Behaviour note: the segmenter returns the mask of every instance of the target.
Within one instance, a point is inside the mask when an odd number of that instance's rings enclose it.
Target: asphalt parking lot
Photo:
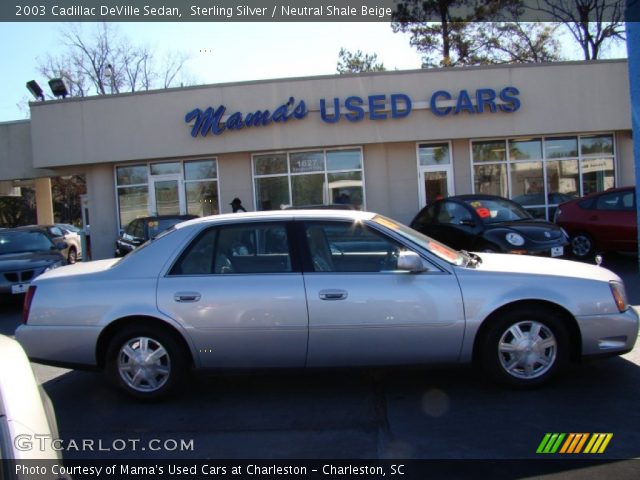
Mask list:
[[[65,458],[113,458],[338,459],[535,459],[537,447],[547,432],[613,432],[613,437],[605,453],[593,458],[604,459],[640,458],[640,344],[626,356],[578,364],[548,387],[526,391],[509,390],[489,383],[472,368],[424,369],[344,370],[213,376],[196,376],[180,395],[160,403],[137,403],[110,387],[103,375],[34,365],[34,370],[55,405],[61,437],[68,443],[93,442],[93,448],[80,448],[64,451]],[[640,306],[640,276],[635,269],[635,257],[607,257],[604,264],[624,277],[631,303]],[[0,315],[0,333],[11,334],[20,321],[20,306],[13,302]],[[154,439],[159,450],[148,447]]]

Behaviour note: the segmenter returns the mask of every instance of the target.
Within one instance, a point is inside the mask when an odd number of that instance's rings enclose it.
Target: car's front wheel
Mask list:
[[[484,369],[497,380],[518,387],[536,386],[544,383],[565,367],[569,360],[569,352],[570,344],[567,330],[560,315],[553,311],[545,308],[533,307],[515,309],[500,316],[486,332],[481,348],[481,358]]]
[[[572,236],[571,241],[571,246],[572,252],[575,257],[579,259],[585,259],[589,257],[594,253],[595,249],[594,244],[592,239],[587,233],[579,232]]]
[[[106,359],[106,372],[114,384],[138,399],[149,400],[157,399],[165,396],[175,389],[187,372],[188,363],[187,356],[181,343],[176,339],[175,335],[163,330],[150,328],[145,326],[133,326],[118,332],[110,342]]]
[[[71,247],[68,252],[68,256],[67,260],[68,264],[73,264],[77,262],[77,258],[78,258],[76,249],[72,247]]]

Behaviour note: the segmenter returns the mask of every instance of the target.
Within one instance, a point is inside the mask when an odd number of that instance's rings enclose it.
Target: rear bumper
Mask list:
[[[35,362],[61,366],[65,365],[77,367],[92,368],[97,368],[96,350],[97,340],[103,328],[82,326],[81,327],[32,325],[20,325],[15,333],[15,338],[22,346],[29,358]]]
[[[638,337],[639,321],[639,315],[634,307],[631,307],[623,313],[604,315],[584,316],[576,318],[581,332],[582,342],[582,356],[621,355],[632,350]]]

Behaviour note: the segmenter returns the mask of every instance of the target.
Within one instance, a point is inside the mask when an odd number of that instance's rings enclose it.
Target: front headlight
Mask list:
[[[50,265],[46,268],[44,269],[42,273],[49,271],[62,266],[63,265],[63,261],[59,261]]]
[[[622,312],[626,311],[628,308],[627,299],[625,289],[623,284],[614,280],[609,282],[614,301],[619,311]]]
[[[520,246],[524,245],[525,241],[523,237],[519,234],[515,233],[507,233],[506,238],[507,242],[515,246]]]

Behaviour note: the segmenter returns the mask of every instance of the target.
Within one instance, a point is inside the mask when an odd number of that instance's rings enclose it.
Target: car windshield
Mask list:
[[[484,223],[488,224],[511,221],[527,220],[533,218],[529,212],[516,203],[506,199],[496,198],[485,199],[483,198],[471,198],[464,201],[473,208],[480,217]]]
[[[385,217],[378,215],[371,220],[384,227],[392,230],[404,237],[413,243],[427,250],[439,258],[451,264],[458,266],[468,264],[468,256],[441,243],[407,226]]]
[[[116,266],[124,260],[138,254],[142,251],[149,245],[153,242],[175,231],[175,228],[172,226],[165,230],[160,232],[156,237],[152,238],[128,253],[123,257],[119,258],[111,267]]]
[[[54,246],[50,239],[44,233],[33,231],[15,232],[17,231],[0,231],[0,255],[9,254],[43,251],[49,251]]]
[[[73,225],[69,224],[57,224],[57,226],[58,226],[68,231],[68,232],[77,233],[81,232],[81,229]]]

